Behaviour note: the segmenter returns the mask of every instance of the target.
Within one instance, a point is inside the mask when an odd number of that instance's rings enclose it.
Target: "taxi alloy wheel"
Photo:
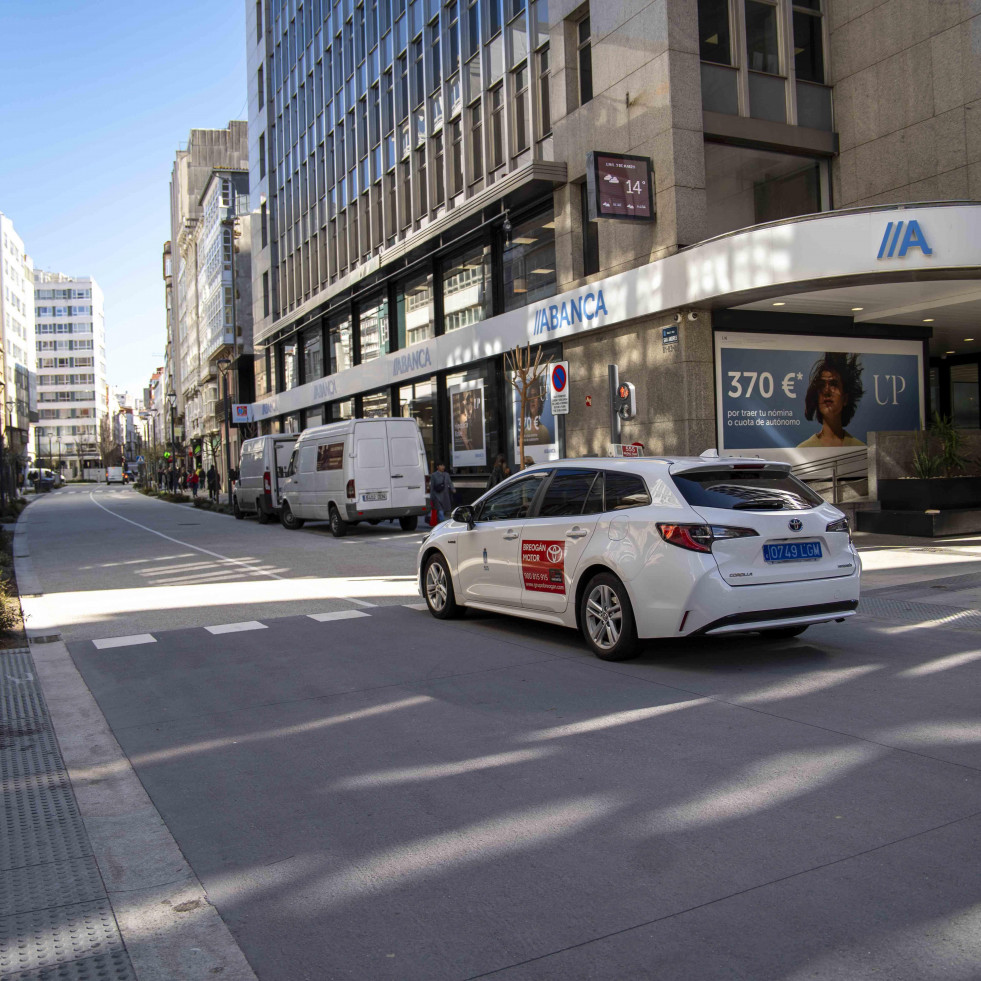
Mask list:
[[[634,657],[638,652],[638,643],[632,611],[625,588],[618,578],[611,574],[603,573],[594,577],[587,586],[582,598],[580,619],[583,635],[595,654],[603,660],[618,661]]]
[[[449,619],[459,615],[460,609],[455,599],[451,577],[444,558],[437,553],[431,557],[426,564],[424,578],[424,587],[426,603],[433,616],[440,619]]]

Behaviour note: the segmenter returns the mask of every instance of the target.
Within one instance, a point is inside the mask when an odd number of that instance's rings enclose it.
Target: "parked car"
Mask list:
[[[854,614],[859,600],[860,562],[844,515],[791,474],[789,464],[720,457],[713,451],[698,458],[565,460],[524,470],[484,494],[474,505],[459,507],[425,539],[418,554],[419,586],[432,615],[442,620],[459,614],[464,607],[500,612],[579,629],[595,654],[604,660],[621,660],[636,655],[640,639],[757,631],[782,638],[799,634],[811,624],[842,620]]]
[[[39,484],[42,490],[48,490],[63,486],[64,481],[60,472],[54,471],[47,468],[32,468],[27,470],[26,475],[26,480],[28,484],[33,486]]]
[[[301,433],[294,448],[282,492],[281,523],[288,529],[297,529],[307,520],[328,520],[334,537],[344,536],[351,526],[363,521],[376,523],[397,518],[403,531],[415,530],[419,517],[426,513],[426,451],[417,421],[410,418],[372,418],[351,420],[312,428]]]
[[[243,518],[248,514],[256,514],[260,523],[264,524],[279,516],[281,485],[285,477],[294,446],[298,438],[297,434],[278,434],[258,437],[245,441],[242,446],[238,478],[233,485],[233,512],[236,518]]]

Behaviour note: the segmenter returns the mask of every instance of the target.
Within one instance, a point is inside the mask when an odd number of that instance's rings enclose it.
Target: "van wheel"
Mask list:
[[[617,576],[607,573],[601,573],[592,578],[584,590],[580,605],[580,623],[583,637],[598,658],[609,661],[620,661],[632,658],[640,651],[631,605],[625,588]]]
[[[408,532],[412,532],[416,530],[418,523],[418,516],[409,516],[405,517],[399,518],[399,523],[402,530]]]
[[[424,575],[424,593],[427,605],[432,615],[439,619],[451,619],[462,615],[463,610],[456,602],[452,582],[446,561],[441,554],[435,553],[426,563]]]
[[[329,514],[329,522],[332,535],[336,538],[344,537],[347,533],[349,529],[348,523],[342,519],[336,507],[332,505]]]
[[[282,526],[288,530],[296,530],[302,527],[304,520],[296,517],[293,513],[288,503],[284,501],[281,508],[280,518]],[[259,514],[261,522],[264,513],[260,510]],[[268,515],[266,519],[268,522]]]
[[[268,524],[271,520],[271,515],[264,510],[258,498],[256,501],[256,509],[257,519],[260,524]]]
[[[242,520],[246,517],[245,513],[241,510],[239,506],[237,496],[233,500],[233,514],[236,519]]]

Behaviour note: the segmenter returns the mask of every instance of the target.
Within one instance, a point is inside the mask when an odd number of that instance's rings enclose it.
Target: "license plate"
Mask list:
[[[773,563],[778,562],[799,561],[820,559],[822,555],[821,543],[816,541],[769,544],[763,546],[763,556],[765,561]]]
[[[368,492],[361,495],[362,502],[371,502],[387,500],[387,492],[382,492]]]

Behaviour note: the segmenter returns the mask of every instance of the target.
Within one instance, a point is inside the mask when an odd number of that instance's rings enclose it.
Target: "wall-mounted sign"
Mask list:
[[[233,404],[232,409],[232,420],[233,424],[238,424],[249,423],[254,421],[252,408],[252,404]]]
[[[587,154],[587,195],[589,203],[589,219],[609,218],[644,221],[652,221],[655,217],[652,164],[649,158],[639,156],[592,151]]]
[[[678,327],[676,326],[662,327],[662,346],[670,346],[678,343],[679,338]]]
[[[568,414],[570,394],[569,389],[569,361],[561,361],[552,364],[549,370],[549,393],[552,415],[558,415]]]

